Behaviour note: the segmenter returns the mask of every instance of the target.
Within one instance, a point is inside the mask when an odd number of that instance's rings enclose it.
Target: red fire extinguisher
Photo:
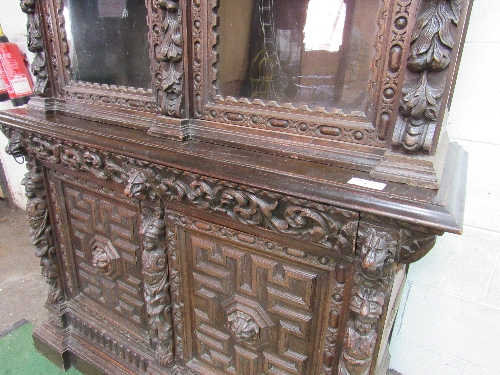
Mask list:
[[[13,105],[17,106],[26,104],[33,93],[33,84],[31,76],[25,63],[24,58],[17,44],[9,42],[0,25],[0,75],[6,87],[6,90]]]

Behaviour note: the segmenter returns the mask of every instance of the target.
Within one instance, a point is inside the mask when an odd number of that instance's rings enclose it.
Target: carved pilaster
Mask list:
[[[29,51],[34,53],[35,55],[31,68],[32,72],[36,79],[34,90],[35,94],[42,96],[49,96],[49,84],[47,66],[46,55],[44,48],[41,20],[41,16],[36,10],[35,0],[22,0],[20,4],[22,11],[27,14],[27,46]]]
[[[140,233],[142,237],[143,250],[142,255],[142,272],[144,280],[144,295],[148,317],[149,335],[151,347],[155,352],[158,364],[165,367],[171,367],[175,364],[170,290],[168,263],[166,253],[166,228],[162,204],[151,190],[144,173],[136,169],[130,169],[127,185],[125,189],[125,195],[130,198],[136,198],[141,200],[141,224]]]
[[[157,83],[159,87],[158,96],[158,100],[163,112],[169,116],[174,117],[183,117],[183,89],[184,83],[183,50],[182,17],[181,7],[178,0],[158,0],[155,5],[164,11],[164,19],[161,28],[161,41],[156,52],[156,58],[163,63],[162,74]]]
[[[338,372],[342,375],[368,375],[374,366],[374,361],[381,339],[381,320],[385,320],[386,309],[388,305],[397,263],[411,263],[421,258],[433,247],[438,233],[394,220],[377,217],[373,215],[363,215],[361,219],[356,250],[357,257],[354,284],[349,302],[349,316],[344,334],[344,339]]]
[[[403,90],[403,97],[393,136],[393,144],[409,152],[430,151],[433,144],[438,119],[444,108],[442,97],[447,80],[447,71],[451,61],[457,32],[457,28],[464,0],[429,0],[420,2],[416,21],[411,38],[410,53],[407,63],[407,71],[406,84]]]
[[[378,330],[381,317],[388,293],[388,289],[392,276],[392,265],[394,261],[397,249],[397,242],[391,233],[385,231],[381,228],[363,225],[358,232],[359,238],[357,249],[358,260],[357,265],[357,271],[355,275],[355,285],[352,290],[349,302],[350,315],[345,332],[338,373],[344,375],[365,375],[369,374],[373,359],[378,337]]]
[[[9,139],[9,143],[6,148],[6,152],[11,155],[16,156],[22,155],[26,158],[28,171],[22,181],[25,188],[25,194],[28,199],[27,206],[27,212],[31,230],[30,228],[31,241],[35,248],[35,254],[40,260],[40,264],[42,268],[42,273],[49,285],[48,299],[47,301],[49,309],[51,313],[50,319],[52,323],[62,328],[63,323],[58,312],[60,309],[56,306],[64,301],[64,293],[62,285],[61,271],[59,265],[50,223],[47,200],[42,169],[36,160],[30,144],[23,143],[18,132],[13,131],[9,133],[5,132]]]

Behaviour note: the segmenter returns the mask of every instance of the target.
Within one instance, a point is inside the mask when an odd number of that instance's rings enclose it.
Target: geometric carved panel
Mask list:
[[[73,185],[63,184],[63,188],[69,226],[69,232],[76,265],[76,273],[80,291],[88,297],[128,319],[135,324],[145,325],[145,309],[141,280],[142,274],[140,259],[139,217],[138,210],[133,206],[129,206],[110,197],[85,190]]]
[[[192,344],[191,358],[186,358],[187,365],[202,373],[209,371],[226,374],[242,374],[307,375],[322,370],[326,330],[319,325],[331,314],[328,296],[331,292],[329,285],[334,274],[335,265],[332,261],[328,267],[318,267],[278,256],[251,245],[252,236],[234,231],[237,237],[245,240],[237,243],[219,234],[228,232],[226,228],[216,229],[215,224],[194,221],[188,228],[178,228],[187,222],[185,216],[177,222],[177,233],[181,239],[184,263],[180,265],[189,278],[189,288],[184,289],[184,296],[190,327],[185,328],[186,334],[190,336]],[[271,248],[269,240],[265,246]]]

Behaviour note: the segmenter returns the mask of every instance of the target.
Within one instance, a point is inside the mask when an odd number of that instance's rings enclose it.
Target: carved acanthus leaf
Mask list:
[[[457,24],[460,13],[460,9],[462,4],[462,0],[431,0],[421,2],[421,7],[412,35],[412,40],[408,65],[409,69],[416,72],[427,70],[432,71],[440,71],[446,68],[450,62],[451,51],[454,46],[454,39],[452,35],[451,28],[452,23]]]
[[[442,97],[443,91],[442,89],[433,89],[428,82],[427,75],[425,71],[421,76],[420,81],[413,87],[403,89],[404,96],[403,101],[404,99],[403,113],[410,116],[414,119],[420,119],[423,117],[431,121],[436,121],[438,109],[438,99]]]
[[[406,88],[402,90],[404,94],[400,108],[393,136],[393,144],[400,146],[407,151],[414,152],[422,150],[429,151],[434,141],[436,122],[442,109],[442,98],[448,75],[447,71],[452,57],[452,51],[455,46],[456,29],[464,0],[428,0],[420,2],[417,18],[412,33],[410,48],[410,55],[407,62],[408,71],[406,81],[419,83],[412,83]]]

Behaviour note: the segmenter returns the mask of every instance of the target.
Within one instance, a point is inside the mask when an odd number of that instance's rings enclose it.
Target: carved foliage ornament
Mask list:
[[[28,21],[27,22],[27,46],[29,51],[34,53],[35,55],[31,68],[32,72],[36,79],[34,90],[35,94],[42,96],[48,96],[48,74],[45,54],[42,36],[42,28],[40,16],[36,11],[35,0],[22,0],[20,4],[22,11],[27,14]]]
[[[158,99],[163,112],[168,115],[174,117],[181,117],[183,114],[183,84],[184,80],[183,55],[182,13],[179,0],[158,0],[155,5],[164,11],[164,19],[161,28],[161,40],[160,45],[156,47],[156,57],[158,61],[162,62],[162,74],[159,78],[159,88]]]
[[[246,189],[206,178],[192,174],[176,172],[172,170],[159,173],[151,168],[139,169],[133,167],[129,173],[131,177],[125,192],[131,197],[142,197],[149,196],[150,200],[160,197],[168,201],[177,201],[191,204],[208,211],[223,213],[242,223],[265,228],[281,234],[306,241],[314,242],[343,253],[352,253],[353,240],[357,227],[357,214],[350,211],[320,205],[309,207],[306,202],[287,200],[274,194],[258,190]]]
[[[393,143],[408,151],[430,150],[441,106],[441,98],[445,88],[447,72],[455,42],[456,29],[464,0],[427,0],[420,2],[417,18],[412,34],[409,57],[407,63],[408,72],[407,77],[408,84],[403,89],[403,98],[400,108],[393,139]]]

